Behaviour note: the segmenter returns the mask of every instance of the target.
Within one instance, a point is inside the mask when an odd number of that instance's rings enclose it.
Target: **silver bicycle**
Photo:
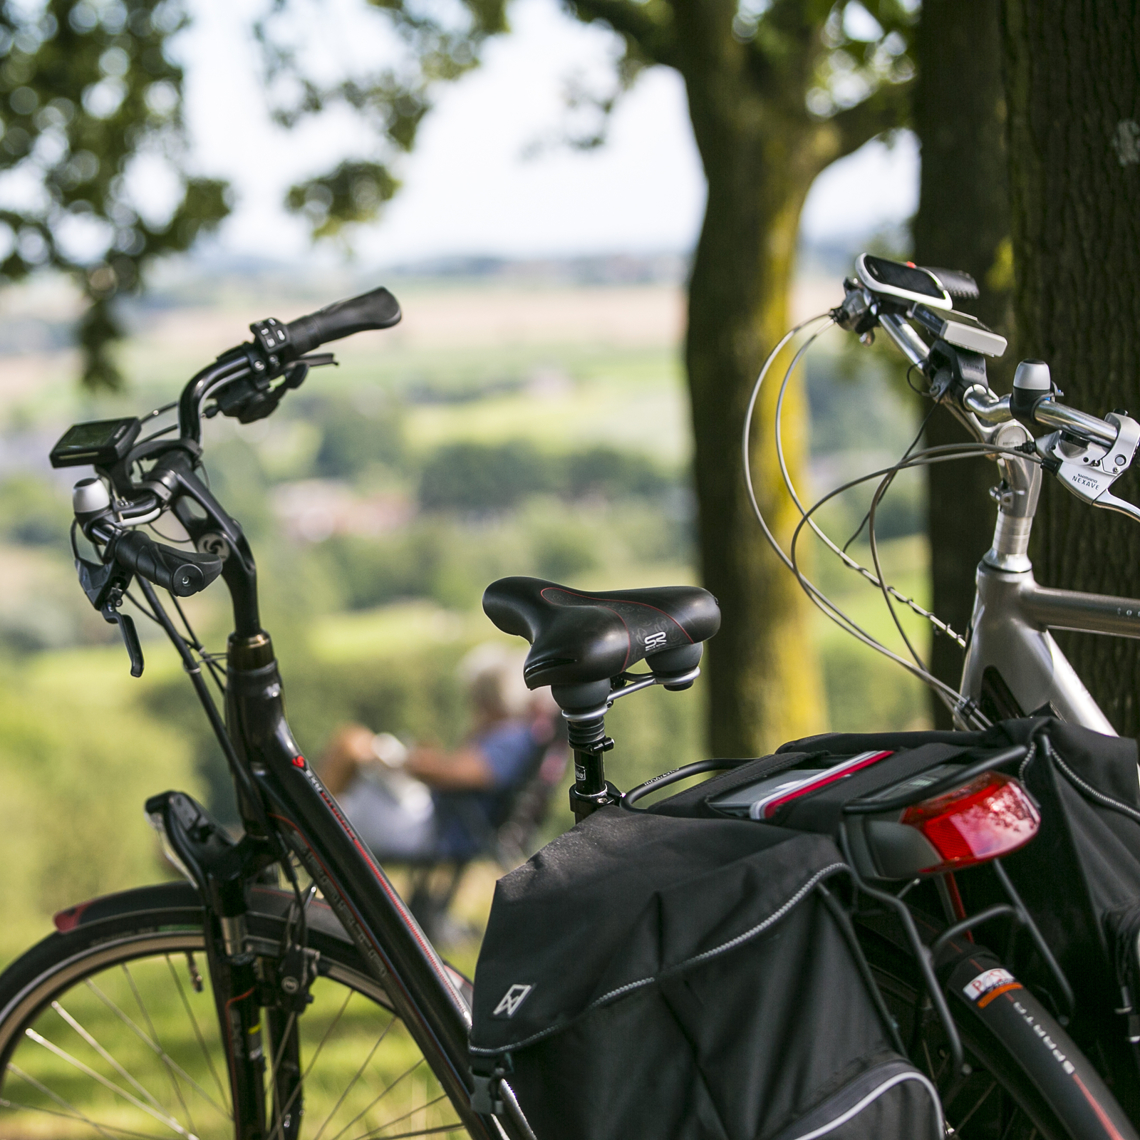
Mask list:
[[[986,358],[1001,357],[1007,346],[1005,339],[953,306],[953,298],[978,297],[977,285],[966,273],[918,267],[862,253],[856,263],[856,276],[846,279],[844,303],[795,327],[773,348],[754,387],[744,429],[744,463],[752,505],[770,543],[812,599],[832,620],[930,685],[949,707],[958,728],[981,728],[995,720],[1041,712],[1113,736],[1115,731],[1052,636],[1053,629],[1140,638],[1140,601],[1043,587],[1035,582],[1028,547],[1044,472],[1053,476],[1085,503],[1140,519],[1140,509],[1112,494],[1112,487],[1132,463],[1140,437],[1140,423],[1119,411],[1101,419],[1060,403],[1046,362],[1027,360],[1018,364],[1012,394],[1000,397],[987,385]],[[805,508],[788,470],[780,431],[784,398],[797,364],[820,335],[833,325],[858,335],[867,344],[879,328],[927,381],[926,396],[947,407],[965,426],[978,443],[937,447],[906,454],[896,465],[852,480]],[[961,635],[884,581],[875,534],[875,512],[897,473],[908,468],[983,456],[997,462],[1002,480],[992,493],[999,509],[992,543],[978,567],[976,599],[969,629]],[[777,402],[775,439],[781,474],[802,517],[787,551],[776,540],[756,501],[750,470],[750,437],[754,406],[773,362],[797,335],[812,330],[785,372]],[[807,527],[846,565],[881,590],[910,658],[895,653],[850,618],[802,572],[797,547]],[[872,567],[863,566],[826,536],[814,517],[823,504],[858,484],[878,481],[869,512]],[[909,607],[963,647],[966,656],[958,690],[932,676],[898,618],[895,603]]]

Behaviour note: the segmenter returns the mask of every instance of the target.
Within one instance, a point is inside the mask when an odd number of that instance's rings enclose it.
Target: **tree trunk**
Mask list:
[[[990,363],[991,385],[1008,391],[1016,358],[1010,319],[1010,274],[1002,268],[1008,261],[1009,200],[998,0],[924,0],[915,46],[919,72],[914,103],[914,126],[922,146],[920,201],[914,224],[915,259],[918,264],[966,270],[980,283],[982,298],[962,306],[1012,341],[1004,360]],[[998,477],[989,461],[974,460],[928,467],[932,610],[957,632],[965,633],[973,610],[976,565],[990,544],[996,511],[987,493]],[[930,663],[935,676],[956,687],[961,680],[963,652],[950,638],[934,635]],[[939,409],[927,423],[926,442],[930,446],[969,441],[969,435],[949,413]],[[931,692],[931,705],[937,727],[951,728],[949,709]]]
[[[1024,353],[1048,361],[1067,402],[1099,416],[1118,407],[1140,415],[1140,124],[1140,18],[1135,1],[1003,0],[1003,22],[1010,149],[1016,320]],[[1038,578],[1049,585],[1133,596],[1140,595],[1140,529],[1127,519],[1084,505],[1047,477],[1033,548]],[[1062,642],[1075,667],[1118,731],[1134,736],[1140,729],[1140,642],[1079,635]],[[1127,497],[1136,498],[1134,474],[1117,485]]]
[[[739,98],[713,107],[707,88],[689,86],[690,111],[708,182],[708,202],[690,280],[686,357],[693,419],[701,565],[704,583],[718,598],[724,615],[721,630],[709,645],[710,747],[719,756],[759,755],[785,740],[823,728],[820,676],[807,620],[810,605],[795,579],[768,547],[748,501],[740,450],[746,403],[765,355],[790,326],[789,299],[800,210],[817,168],[807,159],[797,157],[767,122],[762,135]],[[752,476],[764,515],[785,547],[798,517],[780,482],[772,440],[775,400],[781,370],[776,366],[767,384],[753,426]],[[806,407],[798,385],[784,406],[784,435],[793,476],[801,477],[806,449]],[[729,103],[740,109],[736,120],[726,110]]]
[[[809,187],[821,169],[884,131],[897,128],[907,91],[904,67],[886,80],[877,72],[866,99],[820,120],[807,108],[831,54],[828,7],[778,0],[750,8],[733,0],[669,0],[651,5],[635,0],[567,0],[580,20],[606,22],[627,41],[626,67],[656,62],[678,69],[686,84],[690,116],[708,184],[706,210],[690,281],[686,355],[694,435],[694,472],[699,504],[700,559],[704,582],[720,600],[724,622],[709,651],[709,745],[719,756],[752,756],[790,737],[817,731],[823,726],[820,677],[807,618],[811,603],[768,545],[750,507],[740,450],[745,410],[762,360],[787,329],[799,215]],[[772,440],[778,370],[756,410],[752,463],[757,498],[775,535],[786,546],[799,517],[781,485]],[[804,397],[796,386],[783,411],[788,466],[795,480],[803,477],[807,421]],[[891,29],[888,18],[882,41],[898,39],[906,24]]]

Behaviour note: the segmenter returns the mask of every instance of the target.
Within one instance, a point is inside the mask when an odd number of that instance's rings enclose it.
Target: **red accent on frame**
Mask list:
[[[59,933],[69,933],[80,925],[84,913],[94,900],[88,901],[60,911],[53,916],[53,924]]]

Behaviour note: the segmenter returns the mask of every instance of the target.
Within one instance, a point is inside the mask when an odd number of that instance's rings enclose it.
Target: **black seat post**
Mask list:
[[[604,715],[596,709],[581,714],[565,708],[562,713],[568,723],[568,742],[574,753],[575,783],[569,792],[570,806],[577,822],[581,821],[600,807],[617,804],[622,793],[605,779],[603,753],[613,748],[614,741],[605,734]]]

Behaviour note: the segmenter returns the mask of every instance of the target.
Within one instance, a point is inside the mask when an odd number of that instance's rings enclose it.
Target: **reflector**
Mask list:
[[[1013,778],[998,772],[984,774],[957,790],[907,808],[900,822],[920,830],[942,858],[942,862],[924,869],[925,872],[953,870],[1005,855],[1025,845],[1037,832],[1041,816],[1022,786]]]

